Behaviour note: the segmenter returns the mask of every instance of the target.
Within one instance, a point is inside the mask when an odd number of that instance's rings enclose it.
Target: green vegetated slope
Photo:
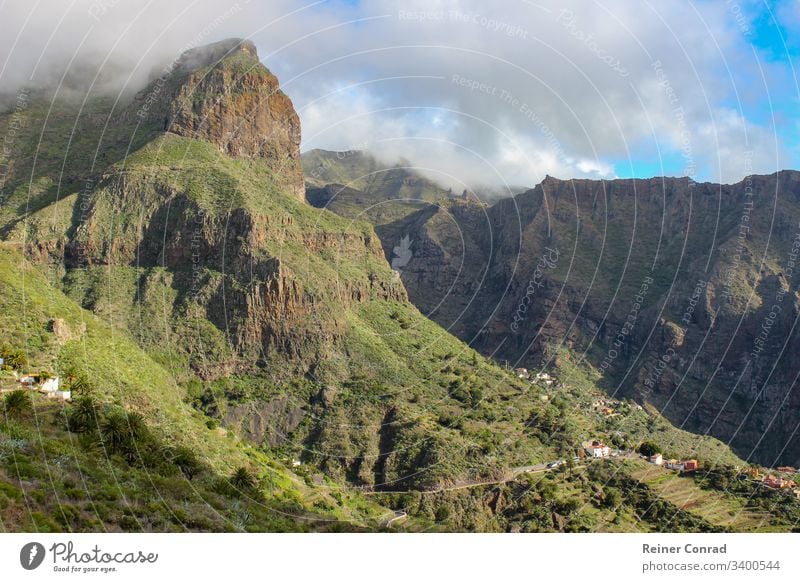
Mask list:
[[[315,149],[302,154],[302,160],[306,181],[306,197],[312,205],[355,220],[367,220],[373,224],[383,224],[393,222],[414,212],[450,198],[453,193],[424,176],[407,162],[399,162],[393,166],[382,162],[367,152],[360,151],[337,152]]]
[[[507,197],[525,192],[528,188],[517,186],[498,188],[484,186],[468,187],[463,184],[456,191],[442,186],[429,176],[437,176],[435,167],[421,168],[404,159],[393,164],[384,162],[369,152],[361,150],[337,151],[314,149],[301,154],[305,176],[307,200],[314,206],[323,207],[342,216],[369,221],[375,225],[384,225],[400,220],[416,211],[453,200],[467,200],[478,203],[481,207]],[[444,181],[451,181],[453,176],[438,174]]]
[[[304,153],[302,157],[303,167],[307,183],[316,187],[324,186],[328,184],[339,184],[361,191],[370,196],[386,200],[408,199],[432,202],[449,195],[448,191],[420,173],[408,162],[402,161],[392,166],[382,162],[367,152],[361,151],[338,152],[316,149]]]
[[[376,505],[355,500],[327,488],[311,488],[277,461],[214,424],[188,404],[185,393],[171,375],[140,349],[124,330],[115,328],[81,308],[48,283],[47,279],[17,251],[4,244],[0,250],[0,321],[5,343],[23,350],[27,358],[26,369],[60,374],[68,382],[71,374],[84,378],[86,383],[67,405],[29,391],[24,393],[29,404],[19,409],[4,405],[0,423],[0,527],[5,531],[168,531],[313,530],[376,526],[383,511]],[[18,386],[7,369],[0,379],[4,403]],[[244,467],[253,482],[241,484],[230,477]],[[79,414],[87,410],[93,411],[86,419]],[[115,436],[126,442],[117,446]]]
[[[36,529],[42,527],[21,509],[30,497],[53,523],[72,529],[123,528],[118,514],[68,525],[55,521],[56,506],[41,492],[52,451],[72,450],[64,469],[79,490],[80,467],[106,467],[86,486],[77,511],[87,513],[94,486],[116,475],[127,475],[125,494],[140,500],[160,489],[146,480],[163,472],[170,488],[164,505],[189,504],[184,514],[208,514],[190,502],[218,509],[219,515],[190,529],[261,529],[380,527],[385,506],[409,511],[408,529],[483,530],[670,529],[666,517],[675,514],[682,529],[701,531],[718,526],[676,506],[624,470],[607,475],[582,466],[573,473],[533,474],[555,485],[536,485],[520,475],[522,468],[576,455],[584,439],[614,440],[627,451],[651,437],[666,451],[732,466],[741,463],[720,442],[677,431],[652,412],[621,401],[619,415],[607,419],[592,407],[598,376],[561,353],[554,388],[523,381],[466,346],[409,303],[403,283],[391,268],[371,223],[311,206],[296,192],[295,162],[299,155],[299,136],[284,96],[275,101],[277,82],[258,62],[251,46],[233,44],[214,47],[196,70],[181,69],[163,83],[165,100],[140,122],[136,114],[154,87],[104,117],[102,101],[92,101],[90,119],[80,112],[80,103],[57,100],[59,123],[51,126],[39,113],[50,109],[32,99],[26,132],[20,133],[18,155],[34,150],[43,126],[67,152],[72,125],[83,126],[80,161],[59,164],[57,147],[46,149],[40,163],[17,157],[4,193],[10,196],[0,229],[7,244],[24,251],[33,268],[7,249],[9,302],[2,309],[11,347],[29,353],[30,366],[61,372],[77,369],[89,382],[100,422],[76,424],[87,404],[79,398],[64,407],[35,399],[35,408],[6,422],[4,445],[7,529]],[[107,441],[109,426],[135,412],[143,416],[146,450],[169,452],[138,457],[124,438],[107,458],[96,445]],[[153,530],[183,527],[161,510],[136,501],[136,516]],[[120,148],[101,148],[109,157],[92,167],[83,156],[101,136],[115,136]],[[17,446],[27,454],[32,475],[12,469]],[[614,493],[604,493],[607,485],[633,498],[617,512]],[[34,294],[17,285],[21,269],[36,281]],[[229,487],[233,485],[258,498],[259,510]],[[471,204],[453,204],[454,212],[470,212]],[[195,460],[203,470],[189,478]],[[253,111],[252,124],[240,112]],[[273,127],[265,135],[258,124]]]
[[[800,172],[783,171],[767,176],[751,176],[733,185],[698,183],[686,178],[625,179],[608,181],[546,179],[534,189],[486,208],[458,201],[424,209],[376,228],[388,258],[404,240],[414,241],[400,275],[414,305],[481,352],[526,366],[539,365],[548,346],[566,346],[584,355],[594,366],[604,368],[603,386],[611,393],[618,389],[663,411],[673,423],[729,441],[740,455],[768,466],[800,465],[800,444],[797,433],[798,392],[794,387],[798,372],[794,327],[800,308],[800,283],[796,275],[796,242],[800,212]]]
[[[445,529],[491,531],[592,531],[615,532],[654,531],[797,531],[800,515],[800,502],[793,496],[768,490],[754,481],[742,477],[743,462],[722,443],[711,437],[702,437],[677,429],[653,410],[643,409],[631,401],[611,399],[596,388],[598,373],[590,367],[575,363],[568,351],[560,351],[554,358],[558,365],[549,372],[560,380],[552,386],[533,384],[528,396],[539,404],[532,406],[526,437],[540,439],[568,462],[553,471],[535,467],[533,471],[502,477],[487,483],[459,483],[421,492],[385,492],[375,494],[382,503],[430,521]],[[645,462],[633,449],[646,440],[662,448],[665,458],[697,458],[703,468],[692,474],[684,474]],[[623,448],[620,456],[603,460],[570,462],[570,455],[578,451],[577,443],[588,438],[598,438]],[[610,416],[595,405],[600,400],[615,410]]]

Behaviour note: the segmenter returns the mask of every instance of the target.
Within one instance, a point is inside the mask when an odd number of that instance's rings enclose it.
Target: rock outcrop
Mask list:
[[[379,238],[371,231],[318,220],[318,212],[305,202],[299,147],[301,124],[289,98],[281,92],[278,81],[258,60],[253,43],[234,39],[188,51],[138,95],[115,122],[113,133],[142,134],[148,138],[121,162],[109,166],[67,201],[63,201],[64,231],[53,237],[50,216],[28,222],[18,238],[25,240],[32,259],[59,261],[74,294],[87,308],[99,306],[99,285],[114,272],[136,272],[139,279],[134,293],[115,286],[120,294],[105,301],[114,305],[146,301],[144,289],[153,288],[174,296],[174,301],[161,310],[176,326],[171,335],[151,327],[141,334],[156,342],[176,341],[191,334],[184,329],[186,320],[194,322],[196,336],[185,349],[196,373],[206,379],[252,370],[275,358],[290,363],[303,373],[327,357],[346,329],[345,315],[348,308],[374,299],[406,301],[406,292],[384,264]],[[218,354],[204,355],[211,345]],[[129,325],[148,326],[132,320]]]
[[[767,465],[800,465],[800,390],[797,385],[800,366],[793,355],[800,350],[794,327],[800,312],[800,276],[797,272],[800,229],[800,173],[787,171],[768,176],[753,176],[735,185],[698,184],[686,178],[604,181],[547,179],[536,188],[495,205],[486,211],[475,204],[455,202],[433,211],[429,208],[395,223],[378,228],[387,258],[403,236],[414,240],[412,257],[400,274],[413,302],[424,312],[476,348],[517,365],[532,367],[547,361],[548,347],[564,345],[578,351],[603,372],[606,389],[655,404],[674,424],[730,441],[740,455]]]
[[[299,118],[289,98],[282,92],[277,78],[259,61],[255,45],[248,40],[230,39],[185,52],[163,75],[138,94],[129,111],[161,130],[214,143],[222,151],[236,158],[260,158],[268,161],[275,175],[280,177],[285,187],[302,199],[304,195],[303,175],[300,154],[301,131]]]

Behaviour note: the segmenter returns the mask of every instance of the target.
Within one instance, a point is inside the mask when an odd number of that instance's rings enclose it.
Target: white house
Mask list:
[[[525,368],[516,368],[514,371],[516,374],[518,378],[527,380],[530,379],[530,375],[529,371]]]
[[[596,440],[592,441],[588,441],[584,443],[584,449],[588,457],[593,458],[605,458],[609,456],[610,452],[610,448],[606,445],[599,441]]]
[[[51,393],[59,391],[60,383],[59,377],[55,376],[45,380],[40,383],[39,388],[40,392],[46,392]]]
[[[60,400],[67,401],[71,400],[71,391],[60,391],[56,391],[48,392],[46,397],[49,399],[55,399]]]
[[[649,457],[650,462],[656,465],[662,465],[663,463],[663,457],[661,453],[657,453]]]
[[[671,459],[664,462],[664,464],[667,468],[682,471],[684,468],[684,462],[675,459]]]
[[[543,383],[546,386],[550,386],[554,384],[555,378],[548,373],[544,372],[535,374],[535,381]]]

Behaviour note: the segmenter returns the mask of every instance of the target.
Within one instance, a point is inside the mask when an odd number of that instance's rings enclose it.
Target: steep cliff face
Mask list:
[[[3,349],[12,344],[25,352],[30,369],[61,372],[62,384],[72,389],[73,403],[52,400],[34,392],[28,394],[31,413],[10,419],[4,412],[0,417],[0,492],[0,516],[5,531],[98,532],[233,531],[292,531],[325,530],[346,511],[347,502],[335,502],[324,490],[305,487],[275,459],[246,445],[212,426],[192,408],[172,374],[141,349],[128,334],[80,307],[49,282],[44,274],[8,244],[0,243],[0,326],[3,330]],[[79,402],[84,406],[90,403],[98,424],[119,417],[126,424],[138,421],[134,453],[112,452],[93,424],[83,425],[79,435],[72,420]],[[275,477],[265,495],[253,499],[222,491],[220,487],[238,467],[254,466],[269,466]],[[92,389],[85,386],[78,394],[64,371],[70,369],[72,374],[84,376]],[[0,379],[3,391],[15,384],[10,373]],[[234,526],[244,506],[248,515],[246,521]],[[17,443],[12,454],[7,454],[10,439]],[[118,494],[125,494],[126,504],[117,503]],[[374,520],[386,512],[376,507]],[[49,495],[35,495],[34,491],[49,491]]]
[[[142,151],[126,159],[124,171],[111,171],[100,180],[96,188],[76,202],[83,209],[80,222],[75,224],[65,245],[64,264],[74,293],[93,294],[103,282],[102,269],[116,267],[140,271],[143,283],[149,279],[146,271],[166,269],[171,275],[169,286],[177,294],[169,312],[176,318],[191,313],[212,323],[225,334],[232,351],[228,360],[216,370],[204,365],[203,375],[212,376],[231,372],[230,361],[240,362],[233,369],[243,369],[276,356],[311,367],[340,341],[345,328],[343,310],[369,300],[405,300],[405,290],[387,268],[380,269],[384,259],[378,238],[368,230],[330,227],[302,202],[281,192],[279,180],[270,199],[258,198],[268,181],[259,181],[251,176],[252,162],[242,167],[238,161],[214,153],[209,147],[167,134],[145,147],[151,154]],[[179,168],[164,167],[170,152],[199,151],[214,158],[211,174],[206,159],[198,163],[184,160]],[[89,286],[78,276],[79,271],[99,274]],[[195,179],[204,183],[201,192],[195,191]],[[326,256],[336,259],[330,264],[320,259]]]
[[[603,371],[607,390],[628,393],[658,406],[675,424],[730,441],[741,455],[768,465],[800,463],[800,441],[796,433],[800,407],[796,333],[800,279],[796,272],[800,215],[800,172],[782,172],[769,176],[754,176],[736,185],[699,184],[686,179],[617,180],[609,182],[547,179],[535,189],[492,206],[485,215],[477,205],[449,204],[378,228],[388,258],[404,236],[414,241],[412,256],[400,273],[412,301],[436,321],[482,351],[524,366],[546,362],[547,346],[566,345]]]
[[[401,280],[385,260],[380,240],[369,223],[345,218],[312,206],[296,193],[297,117],[272,76],[258,63],[251,45],[232,42],[185,54],[163,78],[155,81],[118,115],[105,103],[92,103],[94,119],[85,123],[81,152],[103,151],[109,155],[95,164],[69,165],[66,192],[59,184],[58,149],[69,152],[71,128],[82,123],[81,104],[57,103],[63,113],[53,145],[41,153],[42,166],[24,168],[24,156],[14,174],[13,211],[0,213],[2,237],[24,249],[72,299],[132,338],[179,382],[181,399],[255,444],[298,458],[341,481],[399,489],[423,488],[499,474],[505,468],[550,455],[536,439],[527,438],[527,420],[542,401],[527,399],[523,383],[486,361],[423,316],[409,303]],[[38,125],[45,125],[47,106],[26,137],[35,148]],[[470,416],[465,430],[451,428],[465,417]],[[517,397],[524,400],[512,408],[507,401]],[[517,443],[512,451],[499,443]]]
[[[278,80],[259,61],[255,45],[249,41],[232,39],[187,51],[162,76],[140,92],[127,113],[162,130],[186,137],[201,139],[212,143],[228,155],[240,158],[259,158],[267,161],[270,168],[281,180],[283,187],[301,198],[304,194],[303,175],[299,149],[301,138],[300,122],[290,99],[281,90]]]
[[[65,275],[69,291],[86,306],[100,305],[103,285],[112,290],[110,305],[136,304],[143,288],[161,288],[175,298],[165,314],[173,321],[208,321],[224,335],[225,352],[205,359],[196,371],[207,377],[247,370],[273,358],[297,363],[303,371],[316,366],[342,337],[345,329],[344,309],[372,299],[404,300],[404,288],[384,266],[380,242],[366,225],[333,224],[305,203],[299,153],[300,125],[289,98],[280,91],[278,81],[258,60],[255,47],[247,41],[229,40],[186,52],[117,116],[110,116],[111,135],[133,135],[139,147],[103,168],[102,172],[77,182],[81,190],[41,209],[21,222],[15,217],[5,226],[8,238],[25,244],[31,258],[50,262]],[[169,325],[163,332],[147,331],[154,344],[170,342]]]

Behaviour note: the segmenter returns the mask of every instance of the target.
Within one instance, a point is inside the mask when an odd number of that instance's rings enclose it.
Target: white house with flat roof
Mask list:
[[[60,380],[58,376],[54,376],[46,379],[40,382],[39,387],[40,392],[47,392],[47,393],[59,391],[60,385]]]
[[[597,440],[589,441],[582,444],[588,457],[593,458],[607,458],[610,454],[610,448],[602,442]]]

